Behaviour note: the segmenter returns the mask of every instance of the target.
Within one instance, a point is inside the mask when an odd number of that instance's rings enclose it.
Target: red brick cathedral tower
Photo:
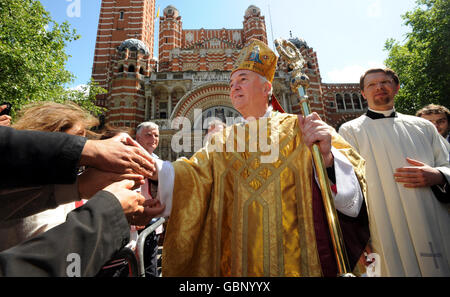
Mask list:
[[[145,103],[144,94],[144,79],[152,71],[153,61],[155,0],[102,0],[97,36],[92,74],[94,81],[109,92],[98,97],[97,105],[109,108],[106,117],[107,122],[124,123],[133,126],[133,122],[139,122],[143,120]]]
[[[245,11],[243,17],[242,28],[228,29],[207,29],[203,28],[183,29],[181,12],[175,7],[170,5],[163,9],[159,18],[158,51],[158,61],[153,54],[154,42],[155,0],[102,0],[92,74],[92,78],[108,91],[97,98],[97,105],[105,107],[104,122],[116,127],[130,127],[133,134],[138,124],[149,119],[160,125],[160,143],[155,153],[163,159],[174,160],[181,156],[189,156],[188,152],[176,152],[171,149],[172,138],[177,132],[175,119],[186,118],[190,121],[192,131],[202,130],[206,135],[205,120],[214,117],[224,120],[238,117],[239,113],[235,110],[229,97],[229,79],[233,66],[242,48],[254,37],[268,44],[265,18],[259,8],[251,4]],[[290,37],[292,41],[303,54],[307,63],[307,73],[311,81],[309,94],[312,110],[316,112],[327,122],[337,128],[344,122],[358,116],[367,109],[366,101],[362,99],[358,84],[327,84],[322,81],[316,52],[303,39]],[[285,110],[290,113],[299,113],[298,96],[289,89],[290,73],[286,64],[280,59],[273,83],[274,93]],[[194,141],[190,144],[194,147]]]

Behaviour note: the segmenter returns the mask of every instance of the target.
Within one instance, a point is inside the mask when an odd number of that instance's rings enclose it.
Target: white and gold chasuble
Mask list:
[[[270,139],[279,143],[278,159],[270,163],[261,162],[263,156],[270,153],[252,152],[247,145],[244,152],[228,151],[224,148],[222,153],[216,148],[232,139],[237,146],[237,125],[229,127],[218,136],[215,143],[208,145],[196,153],[190,160],[181,159],[173,163],[175,175],[172,206],[163,249],[163,276],[321,276],[322,272],[316,245],[313,220],[312,197],[313,165],[309,148],[304,145],[295,115],[272,113],[267,127],[259,124],[258,128],[266,129]],[[365,191],[365,182],[363,177],[364,161],[338,134],[333,139],[333,146],[346,156],[353,166],[363,192]],[[249,125],[245,124],[246,137],[247,143],[249,139]]]

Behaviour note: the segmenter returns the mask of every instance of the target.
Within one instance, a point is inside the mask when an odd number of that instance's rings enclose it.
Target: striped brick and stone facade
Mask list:
[[[133,127],[144,119],[145,96],[144,92],[145,80],[155,68],[155,63],[153,59],[155,0],[102,0],[98,27],[92,74],[92,79],[108,91],[97,98],[97,105],[108,108],[105,119],[109,122],[117,122]]]
[[[110,125],[134,128],[142,121],[151,120],[160,125],[160,144],[155,152],[163,159],[173,160],[180,156],[188,156],[192,153],[177,153],[170,148],[173,135],[177,133],[176,118],[185,117],[190,119],[192,132],[200,129],[205,134],[207,124],[204,119],[214,116],[222,119],[239,117],[239,113],[233,108],[229,95],[229,76],[240,51],[252,37],[268,43],[265,19],[258,7],[250,5],[244,13],[242,29],[183,29],[181,13],[173,6],[166,7],[159,19],[158,59],[153,59],[153,51],[155,0],[103,0],[100,17],[93,71],[93,78],[102,86],[107,89],[108,93],[98,98],[98,104],[107,108],[105,119]],[[344,122],[360,115],[367,107],[366,102],[362,97],[357,84],[327,84],[322,81],[316,52],[303,40],[296,38],[289,39],[300,49],[307,62],[307,73],[311,82],[309,93],[312,110],[317,112],[327,122],[336,127]],[[285,110],[291,113],[300,113],[297,95],[292,93],[289,86],[290,74],[285,64],[280,60],[273,84],[274,93]]]

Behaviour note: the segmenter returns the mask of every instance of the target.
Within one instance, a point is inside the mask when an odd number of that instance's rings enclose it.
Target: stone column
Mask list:
[[[149,119],[150,109],[150,102],[151,102],[149,97],[145,97],[144,111],[145,113],[144,117],[144,121],[147,121]]]
[[[151,96],[151,118],[153,121],[156,117],[156,100],[154,96]]]
[[[290,113],[290,106],[288,105],[285,92],[283,90],[282,94],[283,106],[286,112]]]
[[[168,113],[167,117],[170,118],[172,111],[172,96],[173,92],[171,92],[168,96],[168,100],[167,115]]]

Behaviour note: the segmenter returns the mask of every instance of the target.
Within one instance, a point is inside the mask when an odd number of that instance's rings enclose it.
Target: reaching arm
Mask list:
[[[32,186],[46,184],[69,184],[74,183],[77,175],[77,165],[81,155],[86,139],[82,137],[70,135],[64,133],[17,130],[7,127],[0,126],[0,155],[2,159],[0,174],[0,187]]]
[[[135,183],[130,180],[124,180],[107,186],[84,205],[69,213],[65,222],[14,247],[0,253],[0,276],[91,276],[95,276],[104,264],[117,252],[129,242],[130,231],[128,222],[133,223],[133,216],[148,216],[150,222],[150,214],[146,213],[145,198],[131,189]],[[78,273],[71,275],[73,267]],[[73,259],[77,259],[78,263],[72,263]]]
[[[30,186],[48,184],[73,184],[77,176],[77,169],[79,165],[87,165],[101,170],[124,174],[136,173],[149,177],[155,172],[154,162],[150,155],[136,145],[128,135],[122,135],[106,140],[86,140],[86,138],[62,133],[19,130],[0,126],[0,154],[3,158],[0,173],[0,187]]]
[[[70,276],[70,255],[78,255],[80,260],[79,267],[80,276],[95,276],[103,265],[107,261],[129,241],[129,226],[118,200],[110,193],[104,191],[100,192],[83,206],[69,213],[66,222],[23,243],[0,253],[0,276]]]

